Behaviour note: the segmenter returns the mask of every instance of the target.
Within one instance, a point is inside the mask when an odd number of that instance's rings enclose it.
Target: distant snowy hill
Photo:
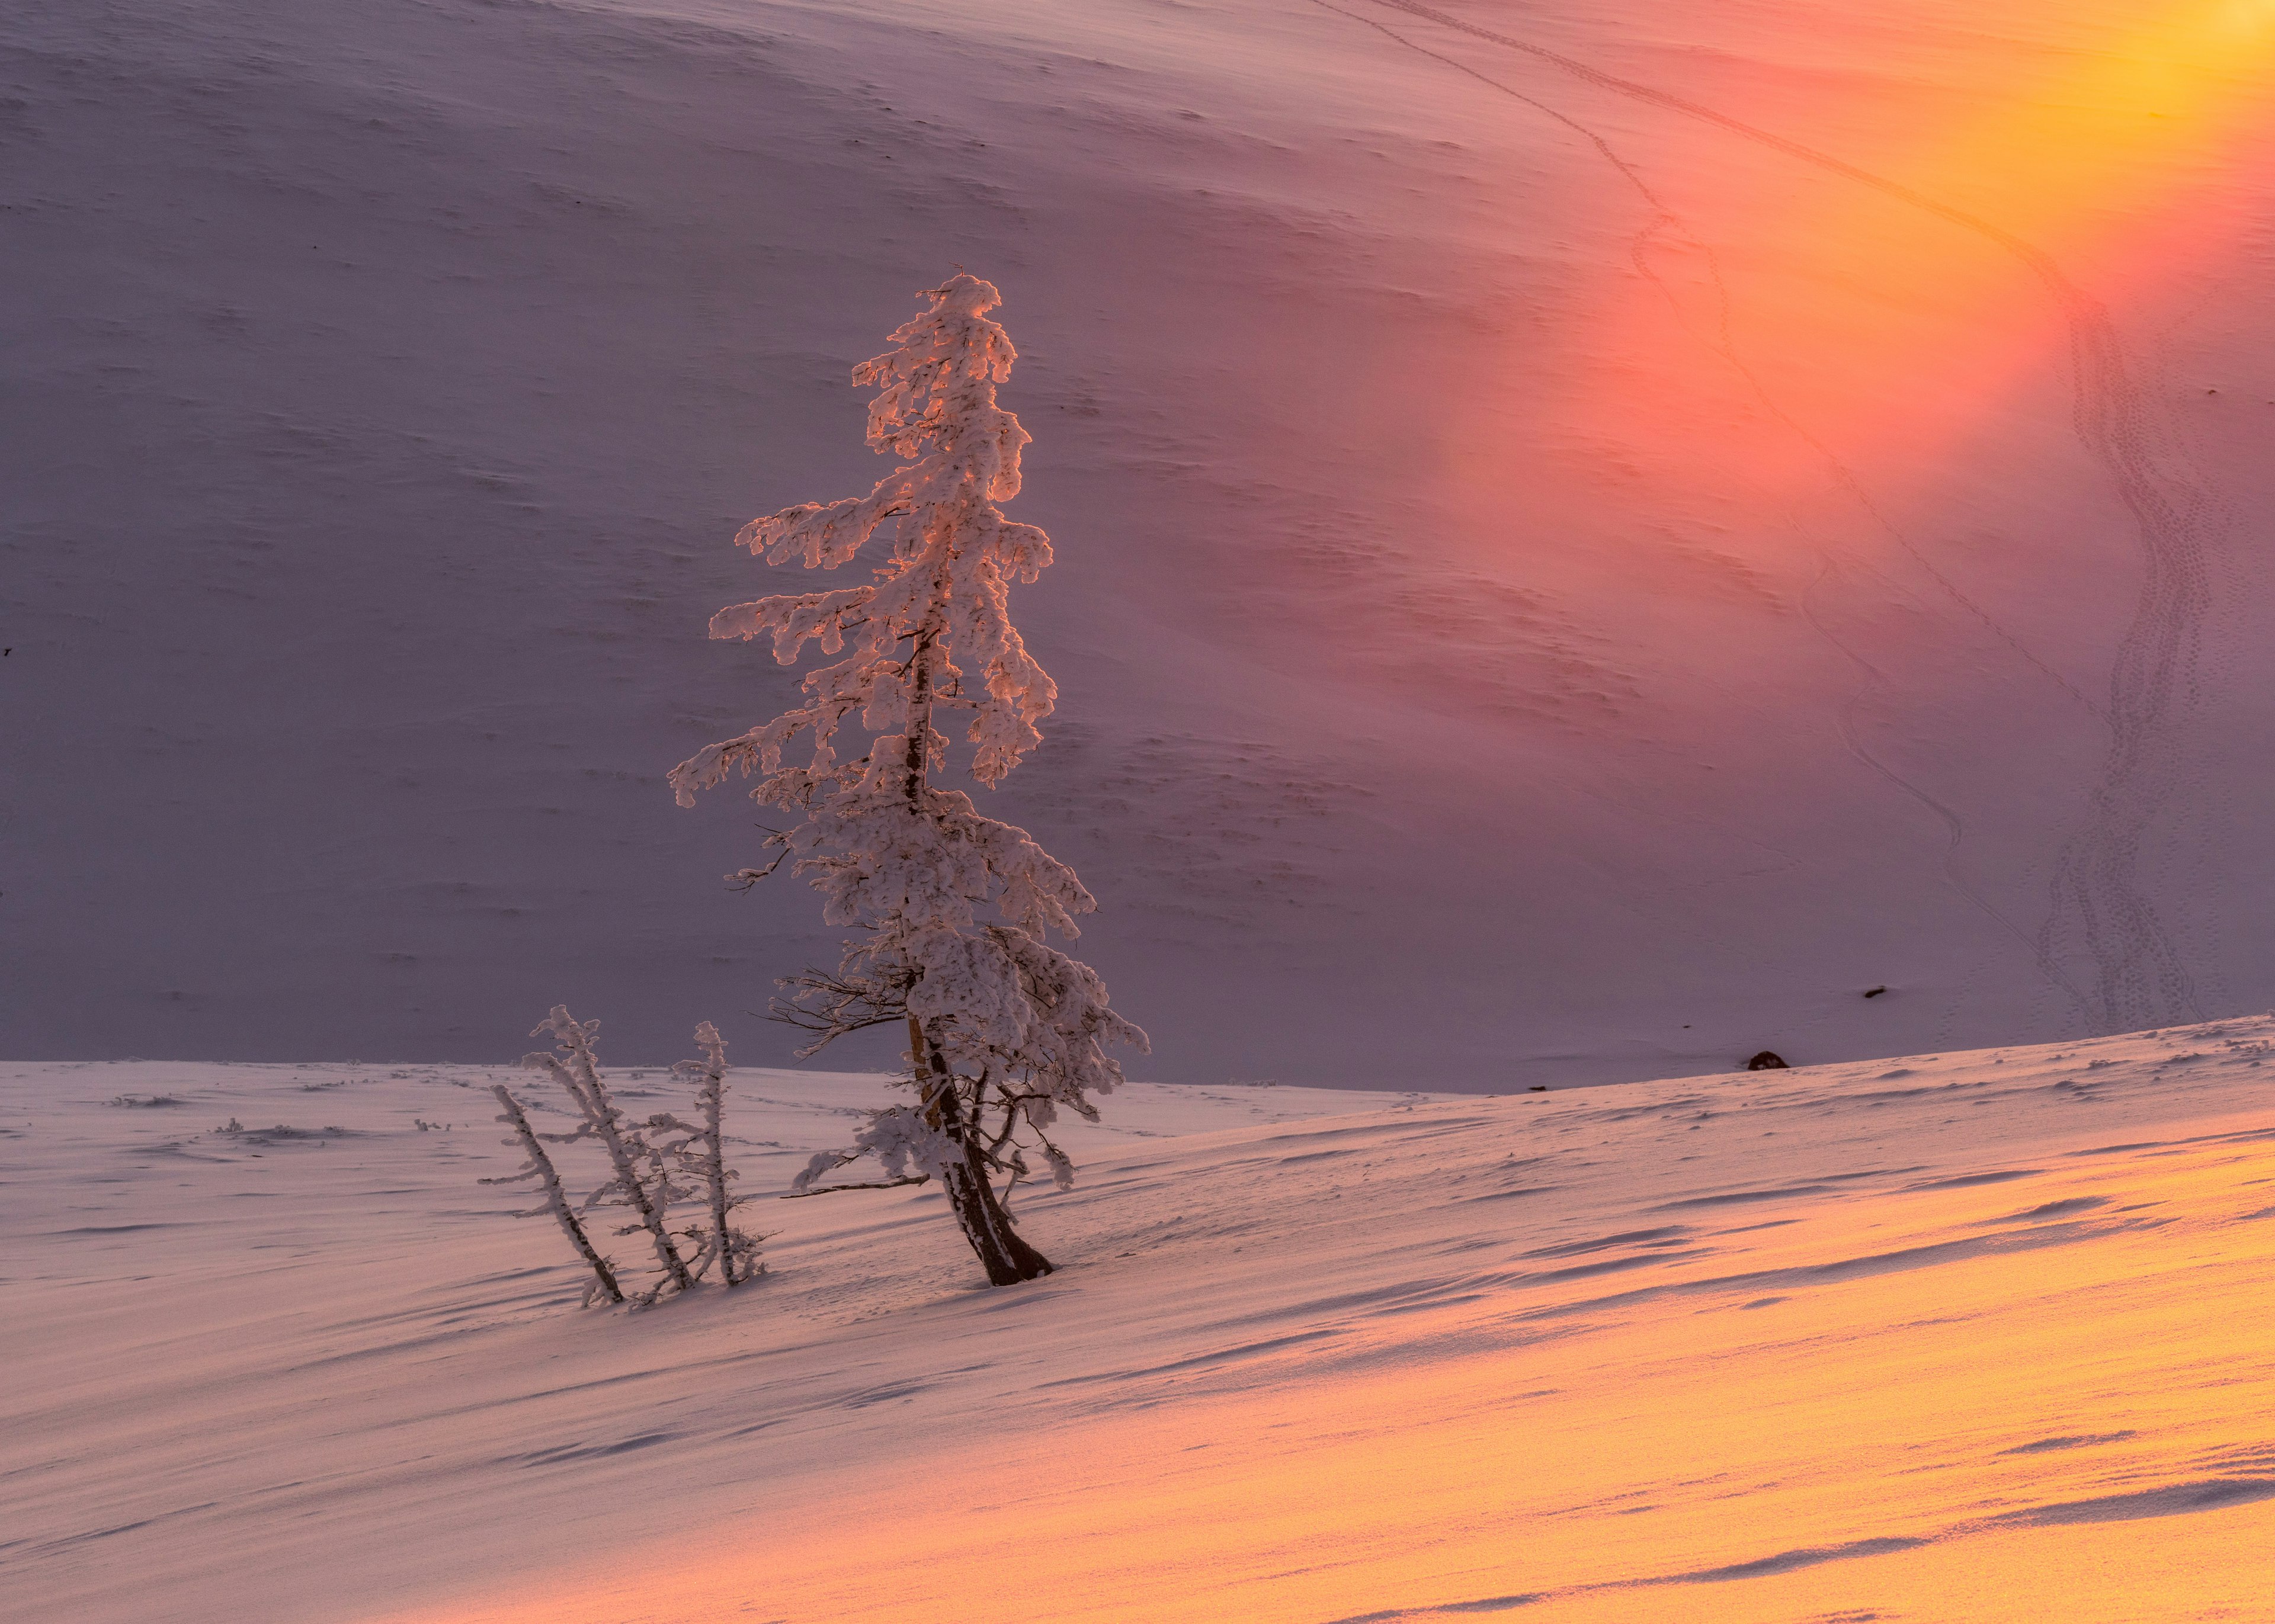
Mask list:
[[[1517,1616],[1563,1624],[2060,1619],[2066,1624],[2263,1619],[2275,1527],[2275,1356],[2264,1331],[2275,1220],[2275,1020],[2263,1017],[2062,1046],[1496,1097],[1134,1084],[1100,1127],[1069,1126],[1077,1188],[1022,1194],[1023,1223],[1061,1272],[993,1290],[929,1188],[767,1200],[882,1086],[873,1077],[737,1070],[727,1114],[772,1273],[733,1292],[708,1286],[650,1313],[576,1308],[585,1280],[550,1222],[507,1219],[524,1196],[476,1182],[516,1167],[479,1069],[0,1064],[0,1550],[11,1617],[101,1624],[626,1624],[997,1619],[1017,1624],[1315,1623]],[[624,1100],[664,1109],[685,1085],[620,1076]],[[525,1093],[559,1125],[560,1100],[524,1072]]]
[[[1036,436],[1016,516],[1047,526],[1061,560],[1017,607],[1063,697],[1036,759],[988,803],[1076,865],[1105,905],[1080,948],[1157,1044],[1143,1076],[1480,1087],[1724,1070],[1765,1046],[1799,1061],[2083,1035],[2263,1008],[2275,992],[2275,844],[2266,840],[2275,631],[2264,561],[2275,537],[2275,84],[2264,8],[1915,0],[1878,8],[1376,0],[535,4],[27,0],[0,14],[0,1053],[22,1057],[505,1059],[553,1001],[603,1019],[614,1055],[668,1059],[710,1017],[748,1059],[787,1054],[758,1011],[775,976],[832,951],[803,889],[724,890],[758,841],[746,803],[676,810],[661,774],[696,746],[779,710],[788,681],[761,649],[704,641],[710,610],[768,589],[729,538],[751,516],[873,480],[847,373],[955,265],[997,281],[1024,357],[1003,397]]]

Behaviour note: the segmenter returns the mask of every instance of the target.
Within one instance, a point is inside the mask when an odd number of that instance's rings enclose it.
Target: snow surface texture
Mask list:
[[[732,801],[676,812],[663,771],[790,694],[766,651],[705,642],[711,608],[753,592],[732,535],[751,516],[873,480],[848,372],[955,265],[997,281],[1025,358],[1006,400],[1035,434],[1022,511],[1057,540],[1062,562],[1022,599],[1022,628],[1063,690],[1046,744],[994,807],[1077,866],[1104,903],[1084,952],[1156,1038],[1155,1077],[1363,1081],[1417,1062],[1449,1088],[1720,1070],[1765,1046],[1806,1061],[2145,1026],[2263,1005],[2275,988],[2275,848],[2263,838],[2275,640],[2264,567],[2275,513],[2275,351],[2263,298],[2275,268],[2275,85],[2264,5],[1908,0],[1887,5],[1351,0],[522,3],[24,0],[0,11],[0,219],[6,221],[0,694],[0,1048],[19,1056],[504,1056],[528,1011],[563,1001],[608,1021],[615,1056],[665,1061],[707,1017],[748,1058],[786,1058],[789,1039],[753,1021],[775,975],[835,956],[801,888],[722,888],[757,838]]]
[[[770,1273],[644,1313],[576,1308],[585,1280],[557,1233],[477,1179],[513,1167],[481,1072],[439,1068],[17,1065],[0,1069],[7,1316],[0,1323],[0,1551],[11,1615],[80,1623],[714,1624],[717,1620],[1303,1620],[1455,1618],[1523,1606],[1526,1620],[2264,1620],[2275,1524],[2275,1366],[2264,1306],[2275,1249],[2275,1017],[2071,1045],[1496,1098],[1132,1085],[1106,1125],[1068,1124],[1083,1184],[1024,1197],[1027,1227],[1062,1271],[1033,1285],[989,1291],[929,1190],[752,1203]],[[882,1079],[737,1070],[728,1101],[730,1148],[753,1192],[775,1192]],[[684,1091],[654,1072],[625,1084],[627,1109]]]

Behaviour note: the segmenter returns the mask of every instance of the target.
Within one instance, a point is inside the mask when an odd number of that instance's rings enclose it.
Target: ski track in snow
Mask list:
[[[1558,51],[1457,19],[1413,0],[1370,0],[1374,4],[1528,56],[1606,91],[1719,127],[1946,221],[1997,245],[2029,268],[2069,325],[2077,436],[2137,525],[2144,573],[2135,614],[2113,653],[2107,707],[2091,706],[2110,728],[2109,754],[2082,821],[2055,854],[2049,913],[2034,948],[2035,958],[2075,999],[2077,990],[2056,967],[2068,951],[2082,950],[2093,965],[2095,1030],[2110,1031],[2202,1016],[2189,971],[2136,874],[2143,835],[2161,807],[2197,779],[2176,744],[2194,710],[2203,624],[2210,606],[2212,497],[2159,465],[2157,405],[2135,381],[2122,340],[2106,307],[2075,285],[2049,255],[1997,225],[1818,150],[1687,99],[1598,69]],[[1844,721],[1852,750],[1951,825],[1954,853],[1964,834],[1955,814],[1864,752]],[[1929,564],[1938,583],[2039,670],[2084,700]],[[1536,101],[1531,104],[1581,131],[1665,214],[1635,170],[1591,132]],[[1947,853],[1945,872],[2007,930],[2016,928],[1957,876]],[[1861,487],[1842,471],[1842,483],[1878,517]]]
[[[1828,554],[1825,569],[1803,593],[1802,608],[1819,634],[1858,666],[1866,682],[1847,698],[1840,712],[1840,727],[1849,750],[1864,765],[1924,806],[1943,824],[1948,835],[1942,865],[1946,880],[2032,955],[2043,974],[2064,993],[2082,1013],[2089,1008],[2088,1001],[2041,937],[2035,937],[2011,918],[1961,872],[1957,860],[1967,834],[1966,824],[1956,810],[1897,771],[1868,749],[1856,721],[1856,714],[1869,688],[1893,686],[1886,673],[1824,623],[1811,601],[1818,586],[1837,570],[1836,562]]]
[[[1883,511],[1855,473],[1833,451],[1785,410],[1740,351],[1732,330],[1730,298],[1717,251],[1690,229],[1636,169],[1598,132],[1560,110],[1380,24],[1324,0],[1311,4],[1349,19],[1541,112],[1580,134],[1613,166],[1655,212],[1630,244],[1636,269],[1659,290],[1688,333],[1736,374],[1772,417],[1811,449],[1840,487],[1931,577],[1941,591],[2037,671],[2105,723],[2106,715],[1943,573]],[[1813,601],[1819,588],[1840,570],[1830,542],[1814,533],[1796,515],[1787,521],[1817,549],[1825,565],[1801,594],[1802,613],[1822,638],[1858,668],[1864,681],[1840,703],[1840,732],[1849,752],[1867,768],[1928,811],[1946,830],[1942,867],[1946,881],[2029,952],[2047,980],[2064,993],[2079,1014],[2090,1021],[2096,1012],[2041,933],[2036,937],[2017,924],[1961,871],[1957,859],[1967,833],[1961,813],[1869,748],[1856,718],[1868,691],[1897,686],[1882,668],[1828,625]],[[1717,319],[1713,334],[1699,334],[1689,321],[1680,298],[1650,263],[1649,248],[1663,230],[1674,232],[1704,258],[1714,289]],[[1853,566],[1885,582],[1886,578],[1859,560]]]

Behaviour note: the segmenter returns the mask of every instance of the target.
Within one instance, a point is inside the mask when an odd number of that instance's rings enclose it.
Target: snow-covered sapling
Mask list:
[[[729,1193],[737,1173],[726,1164],[722,1119],[726,1075],[725,1044],[707,1021],[695,1033],[704,1058],[680,1063],[675,1074],[697,1082],[697,1122],[665,1112],[635,1123],[616,1104],[600,1071],[593,1044],[600,1023],[578,1022],[558,1006],[536,1032],[556,1037],[557,1053],[525,1055],[523,1065],[547,1071],[568,1095],[579,1122],[571,1132],[541,1134],[533,1129],[521,1105],[502,1084],[493,1089],[527,1158],[519,1172],[486,1183],[539,1181],[547,1204],[518,1217],[550,1211],[600,1281],[586,1300],[626,1301],[614,1268],[593,1243],[579,1218],[598,1205],[628,1209],[632,1219],[615,1233],[647,1235],[661,1273],[657,1283],[633,1301],[649,1306],[668,1293],[690,1289],[715,1260],[724,1284],[738,1285],[760,1274],[759,1238],[734,1227],[729,1215],[747,1198]],[[566,1144],[593,1142],[606,1155],[609,1175],[580,1202],[572,1201],[545,1144]],[[675,1236],[669,1220],[675,1205],[702,1200],[708,1221],[696,1220]],[[681,1237],[692,1245],[692,1257],[676,1243]]]
[[[625,1298],[609,1264],[594,1247],[571,1205],[553,1163],[527,1120],[522,1107],[503,1084],[492,1087],[503,1112],[497,1120],[514,1128],[518,1142],[526,1159],[521,1169],[513,1175],[480,1180],[483,1184],[501,1184],[537,1180],[544,1197],[544,1205],[514,1215],[531,1218],[548,1212],[554,1216],[572,1246],[597,1277],[583,1300],[587,1304],[604,1296],[609,1303],[622,1303]]]
[[[776,1015],[812,1033],[807,1056],[844,1033],[882,1023],[905,1023],[914,1104],[875,1113],[849,1148],[816,1157],[797,1185],[866,1154],[894,1176],[937,1175],[992,1284],[1037,1277],[1052,1265],[1017,1235],[993,1181],[1025,1174],[1024,1149],[1037,1149],[1062,1188],[1072,1166],[1046,1135],[1060,1107],[1094,1118],[1091,1093],[1110,1091],[1122,1074],[1105,1046],[1147,1046],[1144,1032],[1113,1011],[1099,976],[1046,940],[1078,934],[1072,918],[1096,906],[1072,871],[1015,827],[981,816],[968,796],[931,782],[946,766],[949,741],[933,724],[941,711],[968,712],[972,776],[993,788],[1037,744],[1057,692],[1009,620],[1009,587],[1034,581],[1053,555],[1041,529],[1006,520],[996,504],[1017,495],[1025,431],[994,397],[1017,357],[1009,336],[987,313],[1001,303],[992,283],[961,274],[921,295],[926,307],[890,336],[894,349],[853,369],[855,386],[873,389],[867,442],[907,460],[864,496],[789,509],[746,525],[736,540],[768,562],[829,569],[846,564],[881,530],[888,545],[869,584],[765,599],[722,609],[710,623],[714,638],[768,638],[778,661],[794,664],[808,640],[835,659],[803,677],[803,705],[682,762],[670,777],[682,804],[737,772],[760,778],[752,797],[795,820],[770,838],[774,861],[731,878],[754,882],[788,857],[823,896],[826,921],[855,929],[837,968],[790,977]],[[865,751],[841,760],[838,735],[849,718],[872,736]],[[784,752],[802,738],[806,759],[786,763]]]
[[[664,1277],[649,1300],[666,1289],[689,1290],[694,1278],[669,1231],[665,1212],[672,1202],[691,1193],[673,1182],[668,1160],[646,1137],[640,1125],[629,1121],[609,1096],[599,1072],[592,1041],[599,1030],[599,1022],[578,1023],[563,1006],[556,1006],[531,1036],[554,1035],[556,1053],[534,1052],[524,1056],[523,1066],[547,1071],[568,1093],[586,1120],[573,1134],[556,1137],[565,1142],[589,1137],[598,1141],[608,1157],[613,1175],[582,1203],[583,1211],[607,1205],[628,1208],[634,1217],[618,1234],[647,1233]]]
[[[646,1127],[654,1131],[676,1133],[681,1137],[660,1147],[676,1166],[697,1180],[707,1210],[708,1227],[696,1227],[686,1232],[699,1248],[688,1268],[699,1279],[715,1259],[722,1283],[732,1288],[764,1271],[759,1258],[759,1239],[732,1226],[729,1215],[751,1197],[733,1195],[729,1187],[739,1175],[725,1160],[722,1122],[727,1067],[724,1041],[707,1020],[693,1034],[703,1058],[676,1062],[674,1074],[696,1082],[699,1122],[691,1123],[667,1113],[650,1117]]]

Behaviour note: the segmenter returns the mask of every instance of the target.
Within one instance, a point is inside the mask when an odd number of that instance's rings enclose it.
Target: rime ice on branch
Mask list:
[[[750,1197],[729,1193],[737,1174],[726,1163],[726,1132],[721,1121],[726,1097],[726,1045],[708,1020],[695,1031],[701,1060],[684,1060],[670,1071],[696,1084],[696,1122],[663,1112],[634,1122],[610,1095],[591,1042],[601,1029],[598,1021],[579,1021],[557,1002],[533,1037],[553,1036],[556,1053],[524,1054],[520,1063],[558,1082],[581,1122],[568,1133],[536,1133],[518,1098],[500,1082],[490,1085],[524,1158],[520,1171],[481,1182],[489,1186],[536,1182],[547,1203],[513,1217],[552,1216],[597,1280],[584,1301],[626,1301],[616,1266],[600,1251],[581,1219],[594,1208],[626,1208],[633,1217],[616,1235],[647,1235],[661,1277],[631,1303],[646,1309],[674,1292],[688,1292],[715,1261],[723,1284],[738,1286],[767,1272],[758,1258],[758,1239],[728,1222],[728,1215]],[[572,1201],[546,1145],[593,1142],[608,1159],[608,1176],[581,1201]],[[671,1207],[702,1197],[711,1220],[671,1231]],[[680,1251],[680,1239],[694,1246],[694,1257]]]
[[[729,1220],[733,1210],[751,1198],[731,1194],[729,1187],[738,1175],[725,1159],[722,1119],[727,1067],[724,1041],[707,1020],[697,1027],[694,1039],[704,1058],[676,1062],[674,1075],[696,1082],[699,1122],[692,1124],[668,1113],[650,1117],[647,1129],[677,1133],[681,1137],[662,1146],[662,1155],[700,1182],[699,1191],[707,1205],[709,1225],[688,1232],[699,1247],[689,1270],[699,1278],[714,1258],[719,1264],[721,1280],[730,1288],[762,1273],[758,1239],[734,1227]]]
[[[994,399],[1017,356],[1007,332],[986,314],[1001,302],[991,283],[963,274],[921,295],[929,306],[890,336],[896,348],[853,369],[854,385],[873,388],[867,442],[907,460],[863,497],[794,507],[747,525],[736,540],[770,563],[835,569],[881,532],[887,548],[868,585],[763,599],[720,610],[709,625],[714,638],[767,638],[779,662],[794,663],[809,640],[833,661],[805,674],[800,706],[683,762],[670,776],[681,804],[737,772],[760,779],[752,797],[797,820],[769,840],[774,861],[730,878],[754,882],[786,858],[823,896],[826,920],[855,930],[837,968],[788,978],[776,1016],[813,1034],[808,1055],[846,1031],[905,1022],[915,1103],[877,1113],[847,1150],[816,1157],[798,1185],[868,1154],[894,1175],[937,1175],[993,1284],[1037,1277],[1052,1266],[1017,1234],[994,1180],[1025,1176],[1033,1150],[1063,1188],[1072,1167],[1047,1135],[1061,1107],[1094,1119],[1092,1094],[1109,1091],[1122,1076],[1104,1046],[1147,1046],[1144,1032],[1113,1011],[1098,975],[1046,940],[1078,934],[1072,918],[1096,906],[1074,873],[1015,827],[981,816],[968,796],[931,782],[948,760],[941,713],[964,713],[973,777],[993,788],[1039,741],[1056,687],[1027,651],[1008,613],[1010,585],[1032,583],[1053,555],[1042,530],[1007,520],[995,504],[1017,495],[1025,431]],[[848,720],[870,737],[865,752],[840,744]]]
[[[529,1217],[548,1213],[554,1217],[577,1253],[595,1273],[595,1283],[588,1288],[584,1301],[586,1305],[601,1298],[619,1304],[625,1300],[612,1267],[595,1248],[569,1200],[556,1167],[527,1120],[522,1107],[503,1084],[494,1084],[491,1090],[503,1108],[498,1121],[511,1127],[525,1159],[522,1167],[514,1175],[480,1180],[485,1185],[534,1181],[542,1191],[544,1205],[514,1216]]]
[[[578,1021],[560,1005],[532,1035],[552,1035],[557,1050],[525,1055],[524,1067],[547,1072],[563,1091],[580,1122],[567,1133],[540,1133],[533,1129],[521,1102],[502,1083],[492,1087],[526,1159],[518,1173],[483,1183],[538,1182],[546,1205],[515,1216],[552,1215],[597,1280],[585,1301],[626,1302],[615,1266],[600,1252],[580,1219],[598,1206],[627,1209],[632,1217],[614,1232],[618,1235],[646,1235],[661,1272],[655,1286],[632,1299],[635,1307],[649,1307],[669,1294],[690,1290],[715,1260],[723,1283],[737,1286],[764,1273],[757,1238],[732,1226],[729,1215],[748,1198],[729,1192],[738,1175],[725,1159],[722,1117],[726,1077],[725,1045],[708,1021],[695,1031],[703,1059],[678,1063],[674,1075],[696,1082],[699,1122],[663,1112],[636,1122],[616,1105],[600,1070],[593,1046],[600,1023]],[[589,1141],[602,1152],[610,1175],[580,1202],[572,1202],[546,1143],[569,1146]],[[708,1216],[676,1233],[669,1227],[674,1205],[702,1198]],[[692,1257],[682,1253],[681,1239],[692,1245]]]
[[[579,1108],[586,1121],[575,1132],[559,1137],[565,1143],[588,1137],[596,1139],[607,1153],[613,1176],[584,1202],[585,1210],[607,1205],[628,1208],[635,1216],[617,1232],[624,1235],[645,1230],[653,1245],[666,1286],[684,1292],[693,1286],[693,1276],[669,1232],[666,1216],[669,1205],[689,1193],[671,1182],[665,1159],[646,1140],[639,1125],[630,1121],[615,1103],[600,1076],[592,1041],[599,1030],[599,1022],[577,1022],[564,1006],[556,1006],[531,1036],[553,1035],[558,1053],[533,1052],[524,1056],[523,1066],[548,1072]]]

